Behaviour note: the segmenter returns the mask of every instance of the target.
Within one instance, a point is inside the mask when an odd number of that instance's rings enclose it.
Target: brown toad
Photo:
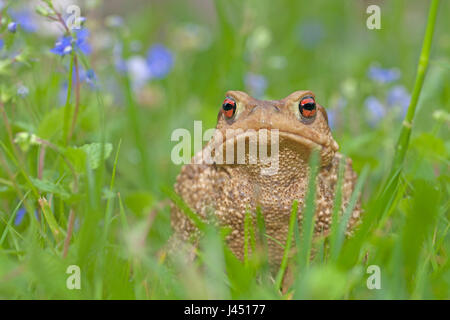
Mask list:
[[[183,166],[175,184],[175,191],[193,211],[203,218],[212,212],[220,223],[231,227],[231,232],[227,239],[230,248],[238,258],[243,259],[244,253],[244,217],[247,209],[254,214],[259,205],[264,218],[268,242],[269,258],[274,265],[278,265],[281,261],[283,250],[279,243],[284,244],[287,236],[290,213],[294,199],[299,201],[298,210],[299,225],[301,228],[303,204],[308,185],[309,167],[308,162],[312,150],[316,148],[319,152],[321,160],[317,183],[315,222],[315,235],[326,234],[330,228],[335,189],[341,155],[337,153],[338,145],[331,134],[325,109],[315,102],[315,95],[310,91],[296,91],[282,100],[268,101],[258,100],[241,91],[229,91],[219,113],[217,125],[214,136],[201,152],[197,153],[190,164]],[[172,224],[177,239],[186,240],[197,230],[179,207],[172,206]],[[350,159],[346,159],[344,176],[342,210],[347,206],[357,178]],[[267,149],[267,153],[278,153],[276,167],[253,148],[250,143],[257,141],[258,151],[263,147]],[[357,204],[352,214],[349,224],[350,230],[359,219],[361,205]],[[213,161],[204,154],[216,156]],[[244,148],[239,149],[239,142],[244,142]],[[267,139],[263,139],[262,131],[267,133]],[[231,156],[226,157],[228,151],[232,151]]]

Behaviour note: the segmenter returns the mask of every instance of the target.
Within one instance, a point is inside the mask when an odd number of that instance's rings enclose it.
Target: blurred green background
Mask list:
[[[296,90],[313,90],[317,100],[328,112],[334,136],[344,154],[352,158],[357,173],[367,164],[371,171],[364,186],[363,201],[369,212],[376,192],[387,175],[401,125],[412,91],[427,20],[429,1],[292,1],[284,0],[100,1],[77,1],[89,33],[90,52],[79,59],[85,73],[80,90],[80,109],[72,140],[65,146],[62,135],[64,106],[66,102],[70,57],[62,57],[49,52],[63,32],[58,23],[33,13],[41,1],[17,1],[2,9],[0,81],[1,97],[5,112],[0,131],[3,157],[0,169],[0,298],[286,298],[271,287],[270,280],[259,282],[257,267],[239,273],[238,263],[225,256],[224,265],[210,266],[212,275],[202,276],[203,264],[176,271],[163,261],[161,251],[171,234],[169,208],[163,188],[171,188],[180,169],[169,157],[177,141],[170,141],[173,130],[184,127],[193,133],[194,120],[202,120],[204,130],[214,127],[226,90],[242,90],[262,99],[281,99]],[[448,181],[450,73],[450,2],[441,0],[434,36],[429,68],[420,98],[402,180],[405,192],[379,227],[366,236],[363,248],[355,254],[361,263],[366,250],[370,250],[369,263],[378,264],[387,275],[382,290],[368,290],[365,286],[366,274],[359,263],[316,264],[305,281],[300,298],[450,298],[450,280],[448,254]],[[67,258],[61,258],[65,241],[56,237],[44,220],[35,218],[39,197],[46,197],[62,235],[67,235],[69,210],[74,208],[76,216],[74,231]],[[43,170],[39,174],[39,158],[43,144],[32,144],[27,135],[21,143],[10,138],[21,132],[36,136],[58,146],[59,153],[47,148]],[[84,289],[71,291],[65,288],[65,270],[68,264],[81,265]],[[368,30],[366,8],[373,3],[381,7],[381,30]],[[81,153],[77,147],[103,141],[111,145],[104,163],[100,154]],[[430,212],[429,228],[420,230],[421,216],[412,214],[418,207]],[[422,232],[423,236],[409,256],[406,241]],[[78,190],[74,190],[74,178],[66,163],[72,162],[78,181]],[[16,33],[8,32],[7,26],[10,21],[20,21]],[[70,1],[55,1],[55,6],[63,13]],[[221,267],[227,269],[228,279],[222,279]],[[100,163],[87,165],[86,158]],[[69,104],[75,107],[74,92]],[[421,205],[424,200],[436,203]],[[208,283],[214,278],[214,288]]]

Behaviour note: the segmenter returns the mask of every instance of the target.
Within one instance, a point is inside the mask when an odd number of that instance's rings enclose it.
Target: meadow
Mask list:
[[[0,299],[450,299],[449,231],[450,1],[434,1],[326,1],[268,0],[72,1],[81,10],[69,9],[70,1],[0,1]],[[195,262],[187,265],[183,259],[168,259],[166,245],[173,232],[170,223],[170,200],[192,214],[172,190],[181,166],[171,162],[171,152],[177,142],[171,141],[171,132],[181,127],[193,132],[194,121],[202,121],[204,129],[213,128],[227,90],[243,90],[260,99],[281,99],[296,90],[313,90],[319,103],[326,108],[333,133],[342,153],[351,158],[359,178],[354,200],[360,195],[364,212],[362,224],[351,238],[344,238],[345,218],[335,222],[330,238],[312,239],[293,231],[286,246],[301,244],[295,281],[287,291],[279,290],[286,266],[271,274],[263,253],[247,255],[245,261],[239,261],[226,246],[223,230],[199,222],[203,235]],[[381,9],[381,29],[368,29],[366,7],[376,3]],[[79,267],[81,289],[71,288],[67,279],[73,274],[69,266]],[[372,273],[377,265],[381,279],[380,287],[369,289],[368,280]],[[319,252],[312,261],[302,258],[312,247]],[[313,207],[314,192],[311,187],[308,200]],[[254,242],[249,229],[249,246]]]

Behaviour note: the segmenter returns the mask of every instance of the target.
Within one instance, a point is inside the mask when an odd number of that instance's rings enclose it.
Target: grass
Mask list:
[[[430,1],[401,1],[381,2],[382,30],[368,30],[365,26],[365,7],[359,3],[284,1],[215,1],[203,9],[183,1],[152,2],[137,12],[111,7],[127,21],[119,27],[107,27],[102,13],[107,3],[86,12],[93,55],[74,54],[61,58],[48,52],[57,38],[42,31],[30,34],[20,28],[14,35],[0,25],[0,39],[5,41],[0,58],[0,298],[11,299],[450,299],[449,228],[449,81],[448,2]],[[248,72],[264,75],[268,84],[262,98],[279,99],[298,89],[312,89],[333,120],[333,134],[345,156],[351,158],[359,179],[348,208],[352,207],[361,194],[364,213],[362,223],[351,238],[343,236],[350,209],[339,218],[335,208],[330,237],[312,238],[315,187],[311,183],[307,193],[303,231],[299,233],[295,217],[297,202],[293,203],[287,242],[278,244],[286,249],[281,268],[274,273],[267,264],[265,227],[260,208],[245,215],[245,259],[240,262],[225,245],[226,228],[219,229],[201,220],[171,188],[180,169],[169,160],[174,143],[170,141],[171,132],[178,127],[192,131],[194,120],[202,120],[204,129],[213,127],[224,93],[230,89],[258,91],[244,79]],[[145,53],[146,48],[157,42],[163,42],[175,56],[175,64],[166,78],[149,80],[140,91],[133,88],[133,79],[116,70],[113,48],[120,44],[123,58]],[[171,235],[169,199],[185,211],[202,232],[196,261],[187,264],[181,247],[179,258],[168,259],[166,246]],[[385,68],[398,68],[402,76],[393,82],[379,83],[367,77],[367,70],[375,61]],[[411,91],[411,99],[405,115],[387,101],[388,92],[400,84]],[[73,264],[81,269],[81,290],[68,290],[66,269]],[[374,96],[384,105],[385,113],[377,119],[364,105],[367,97]],[[369,266],[380,266],[381,289],[368,290]],[[81,71],[93,68],[97,74],[96,90],[80,80]],[[283,279],[293,265],[295,277],[291,287],[281,292]],[[23,97],[16,94],[18,86],[25,85],[30,92]],[[294,259],[288,259],[288,249],[297,248]],[[317,160],[313,157],[311,173],[314,177]],[[12,20],[6,8],[1,15]],[[42,16],[39,23],[52,24]],[[333,207],[341,207],[337,196]]]

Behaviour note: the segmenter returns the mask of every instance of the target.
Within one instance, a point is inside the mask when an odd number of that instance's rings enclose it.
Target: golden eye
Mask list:
[[[313,97],[311,96],[305,96],[307,97],[303,97],[299,103],[299,110],[302,117],[307,118],[311,118],[315,116],[316,114],[316,110],[317,110],[315,101]]]

